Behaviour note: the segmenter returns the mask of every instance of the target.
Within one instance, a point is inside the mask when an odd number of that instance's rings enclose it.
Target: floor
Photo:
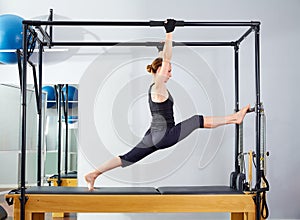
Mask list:
[[[8,215],[8,216],[7,220],[12,220],[13,218],[13,207],[8,205],[5,200],[4,195],[10,191],[12,189],[0,188],[0,206],[2,206],[6,211]],[[52,218],[52,214],[47,212],[45,220],[52,220],[50,219],[57,220],[76,220],[77,218],[75,213],[69,214],[68,216],[62,217],[56,217]]]

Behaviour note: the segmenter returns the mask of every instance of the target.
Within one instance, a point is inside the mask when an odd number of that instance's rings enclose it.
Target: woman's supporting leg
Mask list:
[[[241,124],[247,112],[250,107],[250,105],[247,105],[247,106],[243,108],[239,111],[231,115],[225,116],[205,116],[204,119],[204,128],[215,128],[223,125],[230,124]]]
[[[158,149],[154,146],[148,147],[142,140],[141,142],[137,144],[137,146],[132,149],[127,153],[124,155],[115,157],[109,160],[103,164],[93,171],[85,175],[85,179],[88,185],[89,190],[93,190],[94,188],[94,183],[97,177],[106,172],[115,168],[120,167],[125,167],[135,163],[152,153],[156,151]]]
[[[102,164],[102,165],[93,171],[85,175],[85,179],[88,184],[89,191],[90,190],[94,190],[94,183],[97,177],[102,174],[108,171],[121,166],[122,164],[121,158],[117,156],[118,157],[115,157]]]
[[[126,167],[131,165],[139,161],[149,155],[158,150],[157,149],[155,146],[147,147],[146,146],[143,142],[140,142],[138,145],[124,155],[120,156],[122,164],[122,167]]]

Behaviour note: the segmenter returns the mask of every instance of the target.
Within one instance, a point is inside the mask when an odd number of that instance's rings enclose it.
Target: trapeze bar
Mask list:
[[[149,26],[151,27],[162,26],[164,25],[164,21],[141,21],[143,22],[137,21],[48,21],[28,20],[24,20],[23,23],[28,25],[35,26],[47,25],[56,26]],[[260,22],[256,21],[246,22],[193,22],[177,21],[175,26],[203,26],[207,27],[212,26],[216,27],[217,26],[251,26],[255,26],[260,25]]]
[[[161,44],[161,42],[53,42],[52,41],[51,46],[145,46],[149,47],[153,46],[153,47],[162,45]],[[180,46],[233,46],[236,44],[233,42],[173,42],[173,47]]]

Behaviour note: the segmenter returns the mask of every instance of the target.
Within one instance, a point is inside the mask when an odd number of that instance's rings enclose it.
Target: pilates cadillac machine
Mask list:
[[[14,219],[43,219],[46,212],[103,212],[107,213],[118,212],[132,213],[155,212],[230,212],[232,220],[243,219],[260,219],[268,216],[265,194],[269,189],[269,184],[265,177],[265,159],[266,155],[265,136],[265,119],[264,110],[260,96],[260,22],[256,21],[246,22],[196,22],[176,21],[176,27],[234,27],[245,28],[246,30],[239,39],[229,42],[173,42],[173,46],[187,46],[232,47],[234,51],[235,101],[235,111],[239,111],[239,46],[249,34],[254,33],[254,42],[256,98],[255,106],[250,110],[256,114],[255,124],[256,138],[254,160],[256,167],[254,188],[247,186],[244,175],[242,171],[242,165],[239,158],[244,155],[241,138],[242,134],[242,126],[236,125],[235,134],[235,169],[230,176],[230,186],[202,186],[160,187],[156,188],[146,187],[108,187],[98,188],[90,193],[87,188],[77,187],[61,187],[41,186],[41,132],[39,132],[38,147],[38,157],[37,186],[27,188],[25,183],[26,165],[26,109],[27,65],[29,57],[28,49],[34,38],[38,46],[38,63],[39,81],[35,80],[35,84],[38,107],[42,101],[42,75],[43,51],[44,47],[52,48],[58,46],[126,46],[131,47],[136,46],[157,47],[161,46],[162,42],[74,42],[67,41],[61,42],[53,40],[53,26],[107,26],[114,27],[141,26],[156,27],[163,26],[163,21],[152,21],[144,22],[132,21],[53,21],[53,11],[51,8],[49,17],[47,21],[33,20],[23,20],[23,61],[19,62],[21,90],[22,120],[21,151],[21,175],[20,187],[6,195],[7,202],[14,205]],[[39,126],[41,126],[41,117],[39,117]],[[41,111],[37,112],[41,116]]]

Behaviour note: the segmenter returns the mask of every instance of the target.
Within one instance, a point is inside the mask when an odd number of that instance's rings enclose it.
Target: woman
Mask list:
[[[240,124],[243,120],[246,113],[250,106],[248,105],[235,114],[220,117],[196,115],[176,125],[175,124],[173,114],[173,98],[167,89],[166,84],[172,75],[172,67],[170,62],[172,55],[172,33],[175,29],[176,21],[172,19],[168,19],[165,23],[166,37],[161,57],[155,59],[152,64],[147,66],[147,71],[153,75],[153,84],[150,86],[148,94],[149,104],[152,116],[151,126],[141,141],[130,151],[124,155],[115,157],[106,162],[95,170],[85,175],[85,179],[88,185],[89,190],[94,190],[94,183],[97,177],[105,172],[118,167],[125,167],[135,163],[152,153],[158,150],[170,147],[177,143],[186,137],[196,129],[199,128],[215,128],[222,125],[231,124]]]

